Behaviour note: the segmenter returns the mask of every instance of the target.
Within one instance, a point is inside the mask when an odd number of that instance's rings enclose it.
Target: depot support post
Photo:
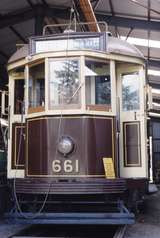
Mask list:
[[[44,10],[42,6],[38,6],[40,7],[36,8],[35,15],[35,35],[42,35],[44,23],[44,16],[45,18]]]

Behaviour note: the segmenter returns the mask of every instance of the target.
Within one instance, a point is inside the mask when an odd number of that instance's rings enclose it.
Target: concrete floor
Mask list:
[[[0,238],[7,238],[16,233],[25,227],[27,226],[22,225],[18,225],[12,224],[5,222],[2,220],[0,220]]]
[[[128,227],[126,233],[125,238],[159,238],[160,236],[160,191],[157,192],[157,193],[147,196],[146,200],[145,198],[144,214],[140,214],[137,218],[136,224],[133,225]]]

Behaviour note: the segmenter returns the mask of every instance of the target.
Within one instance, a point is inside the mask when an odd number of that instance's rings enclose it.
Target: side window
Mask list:
[[[45,66],[44,63],[41,63],[41,64],[34,66],[30,67],[29,70],[29,107],[32,108],[40,107],[44,107],[45,103],[45,69],[44,71]]]
[[[6,91],[1,91],[0,94],[0,113],[1,117],[4,116],[2,117],[7,117],[8,113],[8,92]]]
[[[111,111],[111,90],[110,71],[110,64],[104,61],[93,60],[87,59],[85,62],[85,75],[86,95],[86,105],[87,109],[92,110],[100,110]]]
[[[20,114],[22,113],[22,109],[24,100],[24,79],[17,79],[16,81],[15,79],[14,90],[14,114]]]
[[[122,81],[122,110],[125,111],[135,111],[140,109],[140,103],[139,86],[140,88],[139,82],[140,84],[139,77],[139,73],[137,72],[133,72],[135,73],[129,73],[123,74],[121,75]]]
[[[5,115],[8,115],[8,94],[5,93]]]
[[[2,116],[2,91],[0,91],[0,116]]]
[[[2,129],[3,128],[0,128],[0,151],[4,151],[5,147],[3,136],[2,132],[3,134]]]

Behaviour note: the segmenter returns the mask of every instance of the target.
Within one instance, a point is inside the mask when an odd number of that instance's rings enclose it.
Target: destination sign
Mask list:
[[[41,53],[45,52],[58,51],[77,50],[89,49],[93,50],[97,50],[101,51],[105,50],[105,44],[104,35],[98,35],[90,37],[91,36],[80,37],[80,36],[76,38],[75,36],[69,38],[65,37],[57,39],[58,38],[37,38],[33,38],[31,39],[31,43],[30,45],[31,49],[30,53],[33,54]]]

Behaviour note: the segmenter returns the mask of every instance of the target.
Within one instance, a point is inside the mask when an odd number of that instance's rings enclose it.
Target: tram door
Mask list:
[[[153,176],[153,180],[154,182],[159,184],[160,182],[160,119],[151,118],[150,125],[150,135],[152,135],[152,160]]]
[[[120,127],[119,134],[119,150],[120,172],[120,177],[146,177],[148,172],[148,168],[146,162],[146,125],[144,108],[145,102],[144,92],[145,80],[145,75],[143,67],[138,66],[129,64],[117,64],[117,91],[119,103],[119,107],[117,107],[118,112],[119,116],[119,123]]]

